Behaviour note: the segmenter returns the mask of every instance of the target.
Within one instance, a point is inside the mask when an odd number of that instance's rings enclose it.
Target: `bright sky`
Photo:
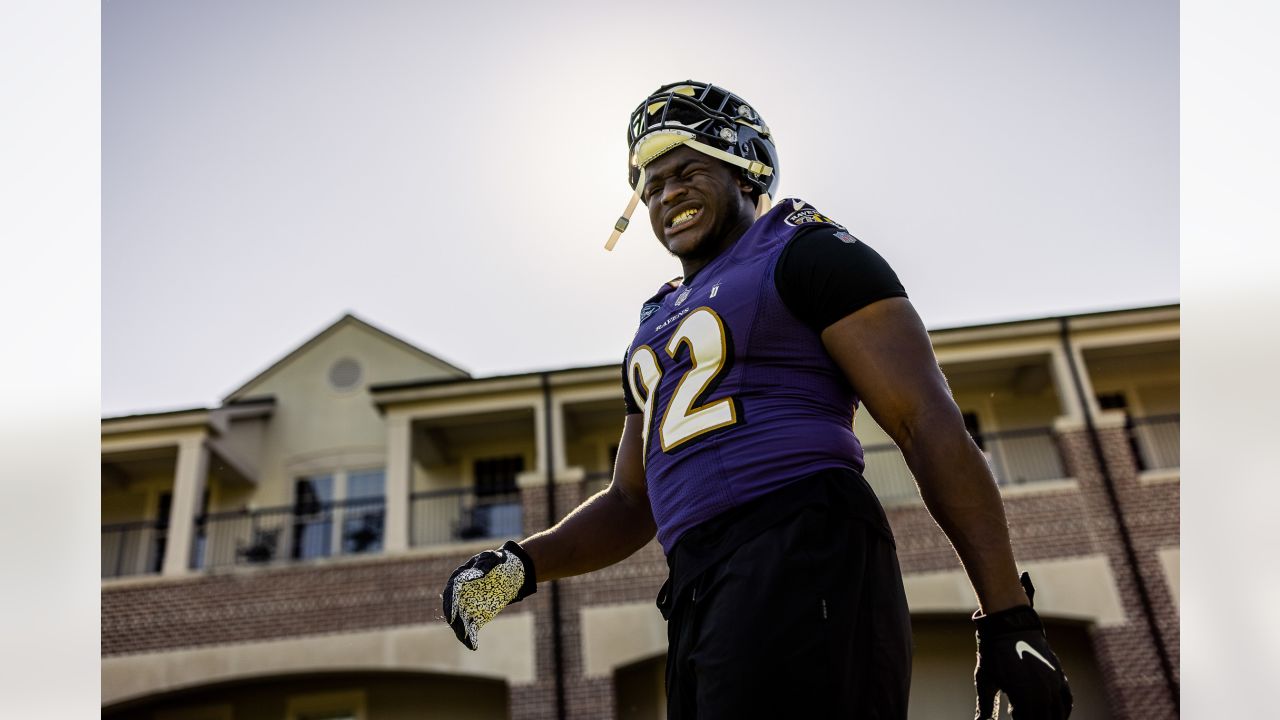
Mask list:
[[[1051,2],[773,3],[609,4],[597,2],[400,2],[108,0],[102,7],[102,414],[209,405],[348,311],[479,375],[620,361],[645,297],[680,270],[639,217],[612,254],[601,247],[627,200],[625,130],[629,112],[657,85],[690,78],[721,84],[754,104],[774,131],[781,156],[781,196],[803,198],[843,224],[892,262],[927,325],[939,327],[1178,301],[1178,5],[1160,0]]]

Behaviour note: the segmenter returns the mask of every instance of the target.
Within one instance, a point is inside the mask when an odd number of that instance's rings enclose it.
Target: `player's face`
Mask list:
[[[750,186],[744,182],[736,168],[682,145],[655,159],[645,169],[646,179],[641,198],[647,205],[654,233],[668,250],[682,260],[687,275],[698,268],[717,255],[741,235],[754,222],[754,207],[749,194]]]

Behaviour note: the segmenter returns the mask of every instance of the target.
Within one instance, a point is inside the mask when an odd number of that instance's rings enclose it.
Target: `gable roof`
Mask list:
[[[224,396],[223,403],[239,400],[238,395],[287,364],[341,329],[350,326],[356,326],[370,331],[392,343],[428,361],[439,365],[451,372],[457,373],[460,378],[471,378],[471,373],[432,354],[350,313],[346,313],[332,324]]]

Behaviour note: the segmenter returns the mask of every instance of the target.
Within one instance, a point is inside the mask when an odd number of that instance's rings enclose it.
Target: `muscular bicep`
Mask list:
[[[623,431],[620,441],[610,490],[619,493],[629,506],[651,512],[648,497],[642,457],[644,416],[642,413],[628,413],[625,417]]]
[[[821,334],[824,346],[853,386],[866,408],[881,427],[904,449],[923,423],[963,423],[939,368],[925,327],[907,298],[893,297],[872,303],[828,326]]]

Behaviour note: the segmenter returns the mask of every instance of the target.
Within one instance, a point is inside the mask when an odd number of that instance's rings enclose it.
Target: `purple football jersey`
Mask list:
[[[778,258],[790,239],[809,223],[827,223],[844,230],[800,200],[786,199],[756,221],[732,247],[701,269],[688,285],[666,284],[644,304],[641,322],[625,360],[630,393],[645,412],[644,457],[647,486],[660,542],[668,554],[684,531],[731,508],[778,489],[818,470],[835,467],[863,470],[863,451],[851,428],[858,397],[824,348],[818,334],[790,313],[777,292],[773,275]]]

